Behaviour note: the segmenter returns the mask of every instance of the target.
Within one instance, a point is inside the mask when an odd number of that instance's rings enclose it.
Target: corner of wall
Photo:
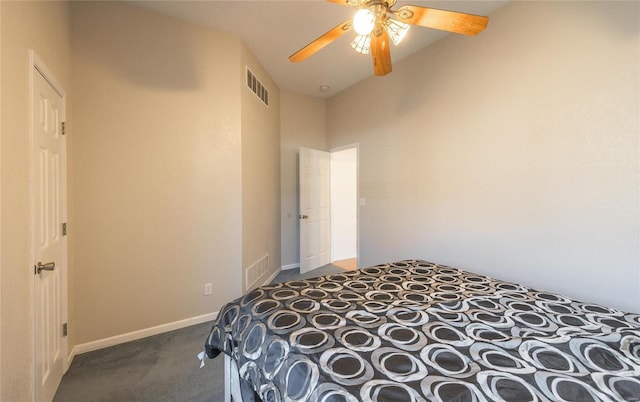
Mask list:
[[[124,2],[72,2],[72,24],[74,111],[73,133],[74,227],[74,259],[75,323],[75,345],[81,345],[207,314],[241,294],[242,240],[241,130],[240,69],[241,42],[238,37]],[[212,282],[213,294],[204,296],[203,286]],[[142,47],[154,50],[134,58]],[[114,24],[119,25],[117,30],[104,29]]]
[[[281,243],[282,265],[285,270],[300,263],[299,252],[299,228],[298,215],[299,211],[298,188],[298,176],[297,157],[299,148],[304,147],[322,150],[327,150],[326,109],[326,100],[322,98],[315,98],[297,94],[283,90],[281,94],[281,102],[280,117],[281,125],[280,134],[281,160],[280,164],[281,198]]]
[[[241,56],[241,127],[242,161],[242,262],[243,291],[277,271],[281,264],[280,175],[280,131],[281,127],[280,114],[280,89],[247,46],[243,42]],[[247,85],[246,70],[247,66],[268,93],[269,102],[268,107]],[[268,255],[268,267],[262,263],[264,255]],[[249,275],[250,280],[245,280],[245,275]]]

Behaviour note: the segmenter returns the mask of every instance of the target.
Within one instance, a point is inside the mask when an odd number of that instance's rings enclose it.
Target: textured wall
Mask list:
[[[75,193],[74,255],[76,267],[73,287],[76,304],[75,319],[76,345],[213,312],[229,299],[239,297],[241,290],[242,217],[240,97],[241,41],[235,37],[122,3],[106,2],[77,2],[72,5],[73,87],[77,88],[73,170]],[[213,282],[213,296],[203,296],[204,285]]]
[[[69,30],[69,5],[65,2],[3,2],[1,17],[1,108],[2,112],[1,133],[1,219],[2,223],[0,272],[1,278],[1,319],[0,326],[1,374],[0,401],[26,401],[32,399],[32,311],[32,283],[33,279],[31,255],[30,210],[30,148],[29,129],[30,119],[29,50],[33,49],[65,90],[67,97],[67,118],[71,118],[71,76]]]
[[[278,88],[247,46],[243,45],[241,57],[241,89],[242,181],[242,266],[244,270],[268,253],[270,257],[270,270],[257,280],[260,285],[281,266],[280,223],[280,92]],[[261,100],[246,86],[246,65],[269,92],[269,107],[265,107]],[[243,278],[243,290],[246,283]]]
[[[360,266],[407,258],[423,258],[629,310],[640,312],[639,111],[640,107],[638,2],[515,2],[493,13],[487,30],[476,37],[451,36],[394,65],[394,71],[384,78],[372,77],[327,100],[327,134],[329,147],[360,143],[360,197],[366,198],[366,206],[360,209]]]
[[[286,91],[281,91],[281,132],[280,136],[281,156],[280,168],[281,180],[281,191],[282,265],[285,267],[299,264],[299,238],[298,213],[299,209],[298,190],[298,168],[297,161],[299,148],[304,147],[327,151],[325,129],[326,125],[325,100],[296,94]]]

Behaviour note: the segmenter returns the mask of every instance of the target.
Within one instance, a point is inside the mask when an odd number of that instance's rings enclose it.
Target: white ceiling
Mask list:
[[[349,45],[355,34],[348,33],[301,63],[290,63],[287,57],[330,29],[353,16],[355,9],[320,0],[274,1],[270,0],[248,1],[241,0],[229,1],[216,0],[210,1],[195,1],[175,0],[171,1],[129,1],[135,5],[204,25],[239,36],[248,46],[279,87],[296,93],[317,97],[329,97],[373,74],[370,55],[361,55],[352,50]],[[411,0],[405,1],[399,0],[394,9],[402,5],[409,4],[488,16],[495,10],[508,4],[509,0],[439,1]],[[391,49],[392,59],[394,63],[446,36],[446,32],[414,26],[400,45]],[[331,88],[326,92],[320,92],[319,86],[327,85]],[[490,21],[487,29],[492,29]]]

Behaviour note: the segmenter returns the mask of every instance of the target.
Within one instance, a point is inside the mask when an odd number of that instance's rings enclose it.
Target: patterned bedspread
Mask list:
[[[263,401],[479,401],[640,401],[640,316],[597,305],[584,303],[562,296],[423,261],[409,260],[332,275],[260,287],[223,308],[206,341],[205,350],[211,359],[223,351],[237,361],[240,377],[248,381]]]

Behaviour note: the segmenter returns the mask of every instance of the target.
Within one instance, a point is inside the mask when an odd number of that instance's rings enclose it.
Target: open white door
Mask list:
[[[34,61],[32,75],[33,82],[32,103],[32,197],[33,205],[32,214],[33,230],[32,234],[34,282],[34,373],[35,381],[34,392],[36,401],[52,401],[64,373],[64,363],[67,352],[66,338],[63,333],[63,324],[66,319],[66,271],[67,267],[66,214],[66,140],[63,134],[64,103],[62,91],[55,89],[51,76],[43,77],[44,67],[39,67]]]
[[[300,148],[299,155],[299,184],[300,190],[299,194],[300,210],[299,218],[300,224],[300,273],[304,273],[330,263],[330,153],[306,148]]]

